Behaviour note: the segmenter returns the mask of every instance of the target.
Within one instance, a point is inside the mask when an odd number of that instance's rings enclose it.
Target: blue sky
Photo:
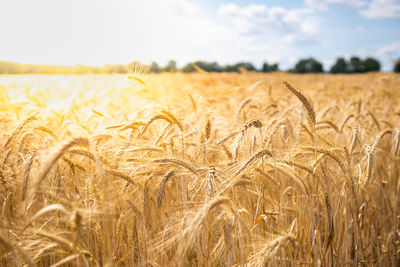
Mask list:
[[[180,66],[195,60],[217,61],[222,64],[232,63],[243,60],[250,61],[259,67],[263,61],[280,63],[282,69],[291,68],[298,59],[312,56],[323,62],[325,70],[329,69],[337,57],[357,55],[363,58],[369,56],[377,57],[382,63],[384,70],[390,70],[393,64],[391,60],[400,58],[400,0],[270,0],[239,1],[235,0],[149,0],[145,1],[127,0],[89,0],[85,1],[71,0],[1,0],[0,5],[0,59],[25,63],[71,65],[77,64],[102,65],[109,63],[127,63],[133,60],[149,63],[154,60],[164,65],[169,59],[175,59]]]

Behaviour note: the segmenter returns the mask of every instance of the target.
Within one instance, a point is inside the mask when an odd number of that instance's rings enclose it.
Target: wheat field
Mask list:
[[[200,71],[192,74],[168,74],[148,75],[143,78],[117,75],[47,76],[0,76],[0,147],[0,266],[365,266],[400,266],[400,185],[399,181],[400,133],[400,75],[388,73],[378,73],[355,75],[300,75],[279,73],[265,74],[246,72],[239,74],[211,74]]]

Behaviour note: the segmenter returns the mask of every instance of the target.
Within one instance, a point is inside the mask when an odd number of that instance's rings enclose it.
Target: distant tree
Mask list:
[[[171,60],[170,60],[164,68],[163,70],[167,72],[175,72],[177,71],[176,62],[177,61]]]
[[[156,73],[160,73],[161,71],[161,69],[157,63],[158,62],[152,62],[150,66],[149,72]]]
[[[349,68],[349,66],[346,60],[342,57],[340,58],[338,58],[335,63],[331,68],[330,72],[333,73],[347,73]]]
[[[266,62],[264,62],[262,66],[262,72],[275,72],[279,70],[278,64],[269,64]]]
[[[182,71],[185,72],[193,72],[197,71],[196,66],[201,69],[207,72],[221,72],[222,70],[221,66],[217,65],[219,64],[215,62],[195,61],[197,62],[193,62],[189,63],[182,68]]]
[[[331,67],[331,73],[363,73],[371,71],[379,71],[381,67],[379,61],[373,58],[367,58],[364,60],[362,60],[358,57],[354,56],[350,58],[350,61],[346,61],[343,57],[337,59],[336,63]]]
[[[368,58],[364,60],[362,64],[364,67],[366,72],[373,71],[380,71],[381,66],[378,60],[377,60],[373,58],[368,57]]]
[[[350,58],[350,63],[348,71],[350,73],[361,73],[365,72],[365,68],[363,64],[363,61],[358,57],[357,57],[354,56]]]
[[[256,69],[253,64],[252,64],[248,62],[239,62],[233,65],[228,65],[223,68],[223,71],[228,72],[240,72],[240,68],[243,68],[247,70],[248,71],[256,71]]]
[[[235,67],[239,70],[240,70],[240,66],[241,67],[247,70],[248,71],[256,71],[256,69],[253,64],[252,64],[248,62],[240,62],[236,64],[235,63]]]
[[[323,67],[322,63],[321,63],[316,60],[312,58],[307,58],[309,59],[301,59],[295,66],[295,67],[292,71],[292,72],[299,73],[319,73],[323,72]]]
[[[239,70],[234,67],[236,66],[232,65],[225,65],[223,68],[223,72],[235,72],[235,71],[239,72]]]
[[[186,73],[195,72],[196,70],[193,63],[189,63],[185,65],[182,69],[182,71]]]
[[[208,62],[198,61],[194,63],[194,64],[200,68],[208,72],[221,72],[221,68],[218,64],[217,62]]]
[[[395,62],[393,71],[397,73],[400,73],[400,59],[399,59]]]

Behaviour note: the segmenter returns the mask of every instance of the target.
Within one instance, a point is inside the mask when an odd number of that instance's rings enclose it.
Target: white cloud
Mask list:
[[[370,18],[399,18],[400,16],[400,1],[398,0],[372,0],[366,9],[360,10],[360,14],[365,17]]]
[[[338,6],[349,7],[358,8],[362,7],[366,5],[366,1],[364,0],[305,0],[306,5],[310,7],[322,10],[326,10],[328,7],[333,6]]]
[[[367,18],[396,18],[400,17],[400,0],[305,0],[305,4],[310,7],[320,10],[327,10],[329,7],[336,6],[355,8],[359,10],[359,14]]]
[[[281,7],[268,7],[262,4],[253,4],[243,7],[241,7],[236,4],[231,3],[220,5],[218,12],[219,15],[227,20],[233,30],[237,32],[238,35],[256,38],[263,36],[271,36],[271,38],[278,39],[291,43],[308,42],[313,42],[317,41],[318,33],[318,19],[312,15],[313,11],[307,8],[289,9]]]
[[[383,46],[379,48],[376,54],[383,65],[383,70],[392,70],[393,68],[393,62],[399,59],[400,59],[400,40],[396,40],[389,44]]]
[[[388,56],[386,57],[396,60],[394,59],[400,58],[400,40],[397,40],[387,45],[382,46],[378,51],[378,54],[384,56]]]

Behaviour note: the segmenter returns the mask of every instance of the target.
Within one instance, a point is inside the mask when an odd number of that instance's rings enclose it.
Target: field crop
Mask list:
[[[400,75],[377,73],[357,75],[311,75],[242,73],[238,74],[211,74],[200,71],[192,74],[162,74],[136,78],[117,75],[49,76],[0,76],[0,213],[0,266],[259,266],[379,266],[400,264],[400,161]]]

